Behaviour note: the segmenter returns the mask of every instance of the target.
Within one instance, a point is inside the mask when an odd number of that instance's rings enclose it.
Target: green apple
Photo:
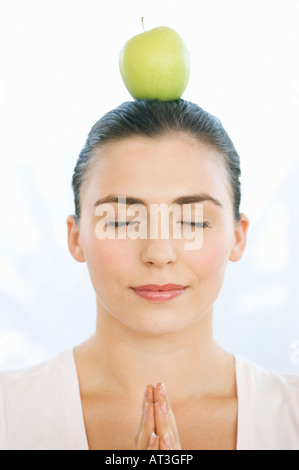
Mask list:
[[[158,99],[164,101],[180,99],[187,86],[190,74],[190,58],[188,50],[183,40],[179,34],[171,28],[162,26],[142,33],[128,40],[121,51],[119,61],[120,72],[125,85],[131,95],[135,99],[142,99],[149,100]]]

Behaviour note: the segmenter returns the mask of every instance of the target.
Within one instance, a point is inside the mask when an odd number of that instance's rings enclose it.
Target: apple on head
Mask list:
[[[142,33],[128,40],[121,51],[119,61],[119,65],[122,78],[127,89],[134,99],[140,99],[151,100],[158,99],[164,101],[180,99],[187,86],[190,74],[190,59],[188,50],[183,40],[179,34],[171,28],[162,26]]]

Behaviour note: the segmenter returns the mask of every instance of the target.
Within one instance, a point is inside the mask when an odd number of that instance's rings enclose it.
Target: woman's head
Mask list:
[[[237,222],[240,218],[240,202],[241,198],[240,181],[240,159],[230,138],[218,119],[205,111],[196,104],[182,100],[163,102],[158,100],[126,102],[102,117],[92,128],[88,136],[86,143],[79,156],[72,180],[74,196],[76,221],[79,222],[81,209],[80,204],[80,197],[82,189],[87,180],[95,159],[94,157],[98,149],[106,144],[137,136],[157,139],[162,136],[181,133],[189,135],[208,146],[217,150],[219,159],[226,171],[227,181],[231,191],[234,216]]]
[[[117,319],[118,323],[144,334],[166,334],[184,330],[210,312],[221,288],[228,260],[237,261],[244,251],[248,224],[247,218],[239,213],[240,191],[239,178],[240,172],[238,155],[220,122],[195,105],[180,100],[176,102],[138,102],[126,103],[107,114],[95,124],[80,155],[73,178],[77,219],[73,216],[68,217],[68,239],[70,252],[77,261],[86,262],[97,299],[97,304],[102,318]],[[203,243],[200,249],[186,251],[184,237],[180,239],[158,237],[101,239],[97,235],[97,227],[99,223],[98,202],[113,195],[140,200],[148,212],[153,205],[170,204],[179,199],[182,206],[184,198],[201,194],[203,210],[197,221],[193,203],[190,218],[174,223],[185,224],[198,223],[193,232],[203,234]],[[133,287],[147,284],[179,284],[187,287],[183,294],[169,301],[153,302],[136,295]],[[117,202],[111,202],[116,221],[120,210]],[[121,214],[125,224],[132,221],[132,214]]]

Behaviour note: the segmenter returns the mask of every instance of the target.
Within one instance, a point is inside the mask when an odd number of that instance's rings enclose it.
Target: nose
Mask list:
[[[177,258],[177,254],[174,245],[173,241],[166,239],[152,239],[144,240],[144,245],[141,256],[143,263],[150,265],[156,265],[157,267],[161,267],[170,263],[176,262]]]

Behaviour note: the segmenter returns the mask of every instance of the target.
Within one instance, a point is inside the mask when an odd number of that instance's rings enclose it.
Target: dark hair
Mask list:
[[[117,141],[134,136],[157,138],[166,134],[181,133],[186,133],[214,148],[222,155],[232,191],[235,220],[240,220],[240,214],[239,210],[241,197],[240,182],[240,159],[232,142],[219,119],[205,111],[197,105],[191,102],[180,99],[175,101],[145,100],[137,100],[123,103],[115,109],[109,112],[96,122],[89,133],[87,140],[78,158],[72,180],[72,186],[74,195],[76,223],[80,218],[80,191],[94,160],[95,151],[103,144]]]

